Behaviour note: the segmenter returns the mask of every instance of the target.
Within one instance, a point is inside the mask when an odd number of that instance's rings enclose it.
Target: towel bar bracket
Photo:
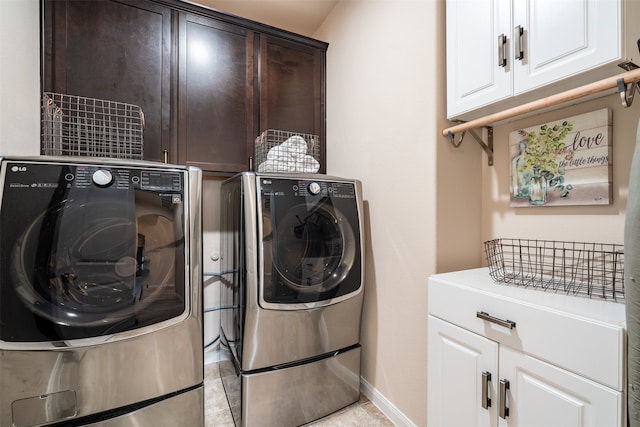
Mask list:
[[[621,101],[622,105],[626,108],[631,106],[633,101],[636,89],[640,90],[640,84],[636,81],[629,83],[625,83],[624,78],[621,77],[616,80],[617,88]],[[631,71],[640,68],[635,63],[629,61],[618,64],[619,67],[624,69],[627,71]],[[637,43],[640,50],[640,38]]]
[[[617,81],[617,88],[623,107],[627,108],[631,106],[635,95],[636,89],[638,89],[638,82],[629,83],[625,83],[623,78],[619,78]]]
[[[483,141],[481,137],[480,137],[471,129],[463,131],[458,141],[455,140],[455,136],[450,130],[448,133],[449,138],[452,145],[456,148],[460,147],[461,144],[467,132],[469,132],[471,135],[478,143],[487,155],[488,159],[488,166],[493,166],[493,128],[488,126],[487,127],[487,142]]]

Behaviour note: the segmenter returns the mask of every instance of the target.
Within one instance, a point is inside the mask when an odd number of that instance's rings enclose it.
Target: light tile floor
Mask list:
[[[362,395],[359,401],[331,415],[306,425],[308,427],[394,427],[393,423],[383,415],[376,406]],[[205,427],[234,427],[234,423],[224,390],[220,376],[219,362],[210,362],[205,365]]]

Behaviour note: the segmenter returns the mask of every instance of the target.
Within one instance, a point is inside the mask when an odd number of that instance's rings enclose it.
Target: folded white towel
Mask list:
[[[291,155],[295,157],[300,157],[306,155],[307,151],[307,145],[306,141],[300,135],[295,135],[290,137],[281,144],[287,151]]]
[[[267,159],[274,160],[286,160],[286,159],[291,157],[291,155],[288,150],[284,145],[277,145],[268,150]]]
[[[312,156],[306,154],[307,150],[307,143],[300,135],[295,135],[285,140],[282,144],[272,147],[267,154],[267,160],[258,165],[258,172],[262,173],[267,172],[286,172],[315,173],[319,171],[320,165]]]
[[[289,172],[294,172],[296,165],[295,160],[289,157],[289,160],[280,160],[268,159],[260,164],[258,166],[258,173]]]
[[[309,155],[305,155],[296,159],[295,168],[295,172],[308,173],[315,173],[319,171],[320,165],[318,161],[313,157]]]
[[[275,172],[275,161],[270,159],[267,159],[267,160],[258,165],[257,171],[260,173],[271,172]]]

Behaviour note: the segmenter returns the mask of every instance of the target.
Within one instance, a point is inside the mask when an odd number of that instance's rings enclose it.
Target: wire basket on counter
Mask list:
[[[254,149],[254,163],[256,172],[265,173],[269,172],[284,173],[317,173],[320,168],[320,139],[318,135],[299,133],[281,130],[268,129],[256,138]]]
[[[497,282],[562,293],[614,300],[619,302],[624,301],[624,245],[613,244],[518,239],[496,239],[483,243],[491,277]]]
[[[55,93],[45,92],[42,99],[42,120],[41,153],[45,155],[107,157],[129,159],[143,159],[144,114],[139,106],[120,102]]]

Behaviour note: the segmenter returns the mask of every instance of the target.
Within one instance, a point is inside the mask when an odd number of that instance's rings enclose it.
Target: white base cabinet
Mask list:
[[[508,408],[508,413],[504,418],[499,417],[499,426],[524,427],[574,427],[623,426],[622,407],[623,393],[594,382],[505,346],[501,346],[499,354],[499,374],[501,379],[508,379],[508,388],[506,392],[506,401],[497,403]]]
[[[428,328],[429,357],[428,362],[428,427],[460,426],[477,427],[496,425],[497,419],[497,402],[498,354],[498,344],[481,336],[429,315]],[[492,373],[492,377],[483,384],[483,373]],[[487,393],[488,405],[483,405],[483,393]]]
[[[491,282],[486,268],[431,276],[429,282],[428,427],[478,427],[482,426],[517,427],[626,427],[626,405],[624,389],[625,360],[624,304],[512,287]]]

